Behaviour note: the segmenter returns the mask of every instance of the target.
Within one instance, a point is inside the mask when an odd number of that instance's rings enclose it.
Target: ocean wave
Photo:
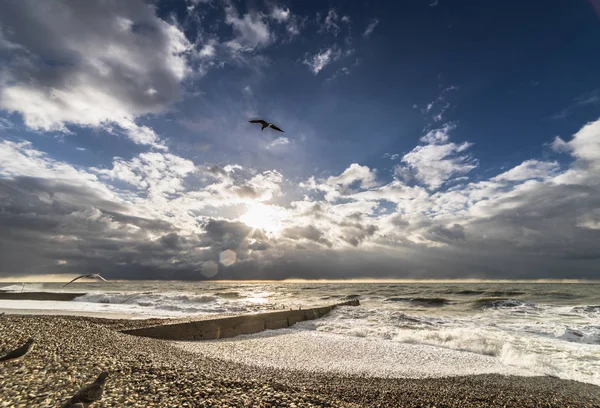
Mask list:
[[[600,314],[600,305],[589,305],[585,306],[579,306],[575,307],[571,310],[573,313],[590,314]]]
[[[438,292],[447,295],[480,295],[486,293],[486,291],[484,290],[468,289],[448,289]]]
[[[421,325],[428,326],[434,326],[434,323],[428,319],[420,317],[412,316],[402,313],[394,313],[389,316],[390,320],[395,321],[402,324],[407,327],[416,326],[414,325],[421,326]]]
[[[463,295],[480,295],[486,292],[482,290],[461,290],[453,292],[454,294]]]
[[[435,307],[439,307],[447,305],[451,303],[450,300],[443,298],[414,298],[394,297],[390,297],[392,298],[387,298],[383,301],[390,302],[405,302],[413,304],[422,306]]]
[[[600,344],[600,326],[583,326],[585,327],[573,328],[566,328],[565,332],[561,335],[556,338],[574,343],[587,344]]]
[[[238,292],[218,292],[214,295],[223,298],[233,299],[234,298],[239,298],[243,296]]]
[[[536,307],[535,303],[522,301],[520,300],[504,298],[480,298],[472,302],[475,309],[495,309],[512,308],[525,307],[534,308]]]
[[[89,293],[77,298],[73,301],[82,302],[106,304],[117,304],[134,305],[169,311],[196,312],[212,312],[219,311],[220,307],[217,296],[197,295],[178,295],[158,294],[150,292],[136,293],[124,293]]]
[[[486,290],[485,295],[489,297],[506,297],[517,296],[526,294],[525,292],[521,291],[512,290],[508,290],[506,291],[487,291]]]
[[[579,295],[575,293],[559,292],[554,292],[550,291],[552,292],[546,292],[536,293],[536,296],[547,297],[551,299],[574,299],[579,297]]]

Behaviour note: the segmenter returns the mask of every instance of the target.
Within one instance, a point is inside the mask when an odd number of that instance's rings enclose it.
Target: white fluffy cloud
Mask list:
[[[290,143],[289,139],[285,137],[278,137],[271,142],[267,145],[267,149],[273,149],[284,146],[289,145]]]
[[[532,179],[545,179],[558,171],[560,165],[556,162],[543,162],[535,160],[527,160],[521,164],[493,178],[492,181],[522,181]]]
[[[571,259],[584,260],[600,257],[596,242],[600,239],[600,193],[595,149],[600,143],[599,120],[584,126],[568,143],[574,162],[562,171],[556,162],[528,160],[489,179],[470,183],[466,180],[447,189],[430,189],[461,168],[426,169],[424,161],[416,161],[415,168],[425,175],[414,186],[399,179],[382,181],[374,169],[355,163],[338,174],[322,178],[313,177],[298,185],[308,193],[303,199],[286,203],[285,176],[274,170],[258,171],[237,165],[217,166],[199,165],[175,155],[159,152],[142,153],[128,160],[117,159],[107,168],[79,168],[53,159],[27,142],[0,142],[0,196],[8,199],[1,200],[0,225],[22,240],[21,249],[34,244],[51,259],[69,259],[82,265],[113,265],[117,261],[129,266],[141,264],[145,268],[196,270],[202,262],[218,260],[219,251],[234,248],[240,262],[253,262],[257,265],[282,265],[290,259],[320,259],[321,266],[336,265],[349,248],[362,254],[345,266],[341,276],[359,265],[361,257],[367,257],[379,268],[391,268],[396,261],[420,266],[425,258],[438,257],[434,266],[443,265],[444,273],[460,273],[461,267],[490,269],[484,265],[499,253],[517,260],[533,259],[550,269]],[[430,156],[449,160],[448,156],[462,155],[461,146],[434,132],[428,138],[432,143],[414,149],[410,154],[431,149]],[[13,253],[18,249],[14,240],[2,244]],[[256,228],[251,228],[238,220],[246,220]],[[25,262],[11,255],[11,262]],[[263,224],[270,234],[259,232]],[[300,256],[310,250],[312,257]]]
[[[309,67],[312,72],[316,75],[322,70],[329,64],[334,61],[338,60],[342,55],[341,50],[337,46],[333,46],[322,50],[316,54],[311,56],[307,56],[303,62],[305,64]]]
[[[556,138],[553,144],[554,148],[559,151],[571,151],[574,156],[579,160],[587,163],[593,166],[600,166],[600,120],[597,121],[588,123],[580,130],[576,133],[570,142],[566,142],[559,137]]]
[[[452,177],[466,174],[477,167],[477,162],[468,155],[464,153],[472,144],[465,142],[460,144],[453,143],[439,144],[430,144],[418,146],[404,156],[401,161],[406,165],[398,165],[395,169],[395,174],[400,177],[414,176],[418,180],[426,185],[431,189],[437,189]]]
[[[31,128],[46,131],[67,131],[70,124],[124,131],[135,143],[161,147],[158,137],[151,128],[136,124],[136,118],[145,114],[163,112],[179,95],[181,82],[188,72],[186,55],[191,46],[179,28],[157,17],[153,7],[141,1],[115,2],[89,1],[82,5],[51,0],[43,4],[30,0],[7,2],[0,6],[0,24],[5,40],[15,45],[9,63],[1,74],[0,108],[22,114],[26,125]]]
[[[242,17],[239,17],[237,10],[230,4],[226,9],[226,23],[232,26],[236,37],[227,43],[228,46],[235,50],[247,51],[266,46],[273,40],[265,17],[261,14],[257,12],[250,12]],[[278,15],[281,17],[281,13]]]
[[[274,6],[271,11],[270,16],[275,20],[281,23],[281,22],[285,22],[289,20],[290,18],[290,13],[291,15],[289,8],[281,8],[277,6]]]

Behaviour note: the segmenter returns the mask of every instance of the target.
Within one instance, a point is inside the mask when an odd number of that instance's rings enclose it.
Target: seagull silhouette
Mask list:
[[[3,362],[20,359],[29,353],[33,348],[34,338],[29,338],[24,344],[17,348],[13,350],[8,352],[7,354],[0,358],[0,362]]]
[[[105,282],[110,282],[104,278],[99,274],[85,274],[77,277],[72,280],[64,285],[62,286],[64,287],[77,280],[81,278],[89,278],[100,279]]]
[[[255,120],[251,120],[248,122],[253,123],[260,123],[262,126],[261,131],[265,129],[266,128],[270,128],[277,131],[284,132],[284,131],[272,123],[267,122],[261,119],[257,119]]]
[[[107,371],[103,371],[94,382],[83,387],[64,404],[62,408],[76,408],[82,407],[87,408],[91,404],[97,401],[101,400],[103,394],[105,382],[109,374]]]

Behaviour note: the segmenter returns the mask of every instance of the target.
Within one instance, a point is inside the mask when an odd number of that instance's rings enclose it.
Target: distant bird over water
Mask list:
[[[29,338],[23,345],[7,353],[7,354],[0,358],[0,362],[5,362],[19,359],[23,357],[29,353],[33,348],[34,342],[34,338]]]
[[[99,274],[84,274],[86,275],[81,275],[75,278],[63,286],[64,287],[77,280],[81,278],[89,278],[100,279],[105,282],[110,282],[104,278]]]
[[[108,371],[103,371],[93,383],[89,384],[82,388],[63,405],[62,408],[77,408],[82,407],[86,408],[95,402],[101,400],[103,394],[105,382],[108,375]]]
[[[261,119],[257,119],[255,120],[251,120],[248,122],[253,123],[260,123],[262,126],[261,131],[265,129],[266,128],[270,128],[277,131],[284,132],[284,131],[272,123],[267,122]]]

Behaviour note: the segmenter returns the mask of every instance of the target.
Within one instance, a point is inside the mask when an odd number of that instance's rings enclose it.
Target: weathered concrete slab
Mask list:
[[[359,301],[356,299],[339,304],[308,309],[279,311],[245,315],[206,320],[161,325],[134,329],[124,330],[123,333],[145,337],[174,340],[208,340],[233,337],[244,334],[248,334],[289,327],[301,321],[317,319],[326,315],[338,306],[359,306]]]
[[[71,301],[77,297],[85,295],[85,293],[70,293],[48,292],[6,292],[0,291],[0,300],[27,300],[50,301]]]

